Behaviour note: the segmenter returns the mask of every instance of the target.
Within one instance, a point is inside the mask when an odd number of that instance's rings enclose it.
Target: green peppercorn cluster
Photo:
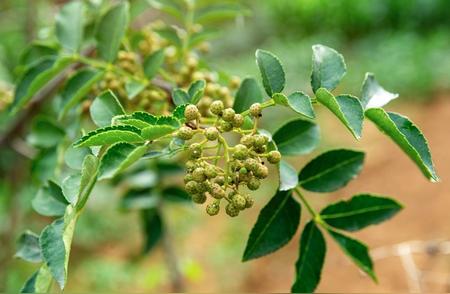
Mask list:
[[[195,105],[188,105],[185,109],[184,115],[187,123],[178,129],[176,136],[185,141],[194,140],[188,144],[189,159],[186,163],[186,174],[184,178],[185,190],[191,195],[193,203],[202,204],[210,200],[206,207],[206,212],[210,215],[216,215],[220,212],[221,202],[225,202],[225,213],[232,217],[237,216],[240,211],[252,207],[254,201],[246,190],[254,191],[260,189],[261,181],[268,177],[269,171],[266,163],[277,164],[282,157],[277,150],[268,150],[269,137],[256,133],[256,127],[252,130],[246,130],[240,129],[244,122],[244,117],[230,108],[225,108],[222,101],[213,101],[208,110],[216,117],[215,124],[203,126],[201,113]],[[239,143],[232,147],[228,146],[223,134],[231,131],[242,135]],[[260,104],[254,104],[250,109],[250,115],[255,119],[254,124],[261,115],[261,108]]]

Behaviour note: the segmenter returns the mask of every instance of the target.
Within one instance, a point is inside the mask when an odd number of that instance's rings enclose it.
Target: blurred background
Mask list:
[[[322,128],[322,151],[337,146],[351,147],[368,151],[365,167],[359,178],[344,189],[330,195],[308,194],[309,198],[318,209],[333,200],[347,198],[359,192],[371,192],[394,197],[406,206],[395,219],[355,234],[371,247],[380,284],[374,284],[365,276],[330,242],[319,292],[450,292],[450,185],[447,181],[450,171],[450,6],[449,0],[383,0],[371,1],[349,0],[249,0],[243,2],[251,14],[219,27],[220,35],[213,41],[209,61],[215,69],[242,76],[258,76],[253,53],[258,48],[270,50],[280,58],[286,70],[289,90],[309,89],[311,45],[319,43],[338,49],[346,58],[348,72],[339,89],[358,96],[365,72],[372,72],[386,89],[400,94],[400,98],[386,108],[405,114],[418,124],[428,139],[442,183],[428,183],[410,160],[389,140],[378,132],[372,124],[366,122],[362,141],[355,142],[333,115],[320,109],[317,117]],[[244,264],[240,261],[249,232],[256,219],[259,210],[273,194],[277,180],[274,176],[255,196],[257,207],[234,219],[223,216],[209,217],[198,207],[191,204],[167,206],[166,221],[171,233],[174,251],[179,262],[186,290],[190,292],[288,292],[294,276],[292,262],[298,255],[298,235],[284,248],[272,255]],[[70,265],[67,292],[126,292],[133,293],[170,291],[171,279],[166,257],[159,246],[148,255],[141,256],[142,232],[139,214],[122,212],[118,207],[119,192],[109,186],[99,185],[90,200],[89,206],[77,225]],[[34,38],[47,36],[59,6],[66,1],[34,0],[0,0],[0,94],[10,91],[18,73],[17,67],[22,49]],[[16,292],[36,267],[12,258],[17,238],[27,227],[39,232],[49,221],[33,212],[30,204],[36,190],[32,185],[18,187],[0,180],[0,292]],[[264,127],[273,131],[292,113],[280,109],[267,114]],[[15,171],[9,169],[12,150],[1,150],[0,177]],[[299,169],[314,155],[288,160]],[[3,115],[0,119],[0,133],[7,126],[8,118]],[[37,173],[45,172],[45,166],[35,168]],[[18,183],[23,175],[16,174]],[[158,15],[149,13],[149,19]],[[139,1],[139,5],[146,5],[145,1]]]

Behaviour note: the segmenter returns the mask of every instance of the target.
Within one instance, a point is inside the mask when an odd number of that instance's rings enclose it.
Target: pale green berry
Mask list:
[[[224,198],[226,194],[224,190],[219,184],[215,183],[211,185],[211,190],[210,192],[211,196],[217,199],[219,199]]]
[[[192,176],[194,180],[198,182],[202,182],[206,180],[205,169],[200,167],[197,168],[193,170],[195,171],[192,172]]]
[[[191,105],[187,105],[184,112],[184,115],[187,121],[190,121],[198,119],[200,116],[200,115],[199,111],[195,105],[189,104]]]
[[[247,194],[245,195],[244,195],[246,202],[246,208],[250,208],[252,207],[254,203],[254,199],[250,197],[251,196]]]
[[[241,160],[245,160],[248,156],[248,149],[245,145],[241,144],[239,144],[234,147],[234,149],[233,158]]]
[[[247,168],[243,167],[239,169],[239,173],[240,175],[244,175],[248,174],[248,172]]]
[[[257,190],[260,186],[260,182],[257,178],[253,177],[247,182],[247,187],[251,190]]]
[[[202,204],[206,202],[207,198],[205,194],[206,193],[197,193],[192,195],[192,200],[193,202],[198,204]]]
[[[219,133],[216,127],[208,127],[205,131],[204,135],[208,140],[213,141],[217,139],[219,134]]]
[[[192,160],[188,160],[185,164],[186,168],[186,170],[191,171],[193,171],[197,166],[196,162]]]
[[[235,207],[232,203],[228,203],[225,209],[227,215],[229,215],[231,217],[235,217],[239,215],[239,209]]]
[[[207,181],[202,181],[204,182],[199,182],[197,185],[197,187],[198,191],[203,193],[205,192],[209,192],[211,189],[211,183]]]
[[[187,182],[193,181],[193,179],[192,174],[189,173],[185,175],[184,179],[184,183],[189,183]]]
[[[187,182],[185,186],[185,190],[190,194],[194,194],[198,192],[198,187],[197,182],[193,181],[188,181],[190,182]]]
[[[215,178],[217,175],[217,171],[215,167],[211,165],[208,165],[205,169],[204,174],[205,174],[207,178],[212,179],[210,178]]]
[[[215,183],[217,183],[219,185],[223,185],[225,184],[225,180],[224,176],[217,176],[215,179]]]
[[[281,158],[281,153],[278,151],[273,150],[275,151],[270,151],[268,154],[267,159],[269,163],[276,164],[280,162]]]
[[[229,122],[225,121],[220,121],[219,126],[220,130],[223,132],[228,132],[232,130],[233,129],[233,125]]]
[[[240,142],[242,144],[249,148],[253,146],[254,141],[253,136],[249,135],[245,135],[241,137]]]
[[[232,123],[234,127],[238,128],[242,126],[244,122],[244,117],[240,114],[235,114],[233,119]]]
[[[261,109],[262,111],[261,104],[259,103],[255,103],[251,105],[249,109],[250,115],[254,117],[260,117],[261,115]]]
[[[249,158],[245,160],[244,164],[245,166],[248,170],[253,172],[257,170],[259,165],[259,162],[256,160],[252,158]]]
[[[190,157],[193,159],[197,159],[201,157],[202,153],[202,146],[198,143],[194,143],[190,145],[189,148]]]
[[[268,169],[265,165],[261,164],[259,164],[256,170],[253,172],[256,178],[263,179],[267,177],[268,175]]]
[[[245,209],[246,205],[246,199],[240,194],[236,194],[232,197],[231,202],[233,205],[235,207],[240,210],[241,210]]]
[[[224,105],[222,101],[218,100],[212,102],[210,106],[210,112],[218,116],[222,115],[222,113],[224,109]]]
[[[235,112],[232,108],[228,108],[224,110],[223,109],[222,115],[222,119],[225,121],[229,122],[233,122],[235,116]]]
[[[262,154],[266,152],[267,150],[267,146],[263,145],[264,146],[260,146],[254,147],[254,151],[259,154]]]
[[[255,148],[256,147],[261,147],[266,145],[268,141],[268,138],[266,136],[260,135],[254,135],[254,144],[253,142]]]
[[[213,216],[218,214],[220,210],[220,207],[219,202],[215,201],[206,206],[206,211],[208,215]]]
[[[177,137],[183,140],[189,140],[193,137],[194,133],[194,131],[190,128],[186,126],[184,126],[180,128],[177,133]]]

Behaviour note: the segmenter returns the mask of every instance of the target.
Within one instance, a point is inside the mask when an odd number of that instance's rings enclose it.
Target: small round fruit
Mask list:
[[[249,158],[245,160],[244,164],[247,169],[253,172],[257,170],[259,165],[259,163],[256,159],[250,158]]]
[[[240,114],[235,114],[233,119],[232,123],[234,127],[238,128],[242,126],[244,122],[244,117]]]
[[[224,109],[224,105],[222,101],[218,100],[212,102],[210,106],[210,112],[218,116],[222,115],[222,113]]]
[[[235,207],[240,210],[241,210],[245,209],[246,205],[246,201],[245,197],[240,194],[237,194],[232,197],[231,202],[233,205]]]
[[[218,202],[216,201],[214,201],[214,202],[207,205],[206,207],[206,211],[208,215],[213,216],[218,214],[220,210],[220,206]]]
[[[197,186],[197,182],[193,181],[188,181],[190,182],[187,182],[185,186],[185,190],[190,194],[194,194],[198,192]]]
[[[232,203],[228,203],[226,207],[225,208],[226,214],[230,216],[231,217],[235,217],[239,215],[239,209],[235,207]]]
[[[261,109],[261,104],[259,103],[255,103],[251,105],[249,109],[250,115],[254,117],[260,117],[261,115],[262,107]]]
[[[268,148],[264,145],[262,146],[260,146],[254,147],[254,151],[259,154],[261,154],[266,153],[267,149]]]
[[[239,173],[240,175],[244,175],[248,174],[248,172],[247,168],[243,167],[239,169]]]
[[[197,159],[201,157],[202,153],[202,147],[201,145],[197,143],[194,143],[189,146],[190,159]]]
[[[215,179],[215,183],[217,183],[219,185],[224,185],[225,181],[225,180],[224,176],[217,176]]]
[[[235,112],[232,108],[228,108],[224,110],[223,111],[222,116],[223,120],[225,120],[227,122],[233,122],[235,116]]]
[[[195,105],[189,104],[191,105],[187,105],[184,112],[184,115],[187,121],[190,121],[198,119],[200,116],[200,115],[199,111]]]
[[[249,135],[245,135],[241,137],[240,142],[242,144],[249,148],[253,146],[254,140],[253,136]]]
[[[224,198],[226,194],[224,190],[219,184],[215,183],[213,184],[212,184],[210,193],[213,198],[219,199]]]
[[[253,177],[247,182],[247,187],[251,190],[253,191],[259,189],[260,185],[260,181],[257,178]]]
[[[217,139],[219,134],[219,133],[216,127],[208,127],[205,131],[205,136],[208,140],[213,141]]]
[[[193,179],[192,174],[189,173],[185,175],[184,178],[184,182],[185,184],[191,181],[193,181]]]
[[[180,128],[177,133],[177,137],[183,140],[189,140],[193,137],[194,133],[194,131],[190,128],[186,126],[184,126]]]
[[[244,195],[246,202],[246,208],[250,208],[252,207],[254,203],[254,199],[250,197],[251,196],[247,194],[245,195]]]
[[[206,202],[207,198],[205,194],[206,193],[197,193],[192,195],[192,200],[193,202],[198,204],[202,204]]]
[[[255,177],[257,177],[259,179],[263,179],[267,177],[269,172],[267,167],[265,165],[261,164],[259,164],[257,169],[254,172]]]
[[[273,150],[275,151],[270,151],[268,154],[267,159],[269,163],[276,164],[280,162],[281,158],[281,153],[278,151]]]
[[[248,149],[245,145],[241,144],[237,144],[234,148],[234,151],[233,156],[235,159],[244,160],[248,157]]]
[[[210,178],[215,178],[217,175],[217,171],[215,167],[211,165],[208,165],[205,169],[204,174],[205,174],[207,178],[212,179]]]
[[[268,138],[266,136],[262,135],[256,135],[253,137],[254,141],[254,147],[261,147],[266,145],[268,141]]]
[[[192,172],[192,176],[194,180],[194,181],[198,182],[202,182],[206,180],[205,169],[200,167],[197,168],[193,170],[195,171]]]
[[[211,190],[211,183],[208,181],[205,181],[197,183],[197,186],[198,192],[203,192],[201,193],[208,192]]]
[[[233,125],[229,122],[225,121],[220,121],[219,126],[220,130],[223,132],[228,132],[232,130],[233,129]]]

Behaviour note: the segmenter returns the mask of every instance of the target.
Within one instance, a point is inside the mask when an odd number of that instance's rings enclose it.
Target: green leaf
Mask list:
[[[154,125],[157,123],[158,117],[157,117],[146,112],[137,111],[139,112],[135,112],[130,115],[124,115],[118,116],[113,118],[114,122],[118,122],[124,124],[133,126],[137,128],[142,129],[149,126]]]
[[[117,97],[116,97],[112,91],[107,90],[94,99],[90,107],[90,111],[91,117],[95,124],[99,127],[103,127],[110,126],[113,117],[119,115],[125,114],[125,112]]]
[[[128,99],[132,100],[133,99],[137,96],[145,89],[147,85],[145,83],[138,81],[137,81],[133,79],[129,79],[125,84],[125,88],[126,94]]]
[[[92,154],[90,148],[74,148],[73,146],[69,146],[66,151],[64,157],[65,162],[67,166],[73,169],[77,170],[81,170],[82,166],[82,163],[84,159],[88,154]]]
[[[49,181],[44,187],[40,188],[35,197],[32,201],[32,206],[35,211],[42,215],[47,216],[59,216],[64,215],[66,208],[69,203],[65,198],[61,189],[55,182]]]
[[[38,42],[34,42],[27,47],[21,55],[19,60],[20,66],[26,69],[32,65],[37,63],[44,59],[53,58],[57,58],[59,48],[56,48],[56,46]]]
[[[134,189],[130,190],[121,198],[120,203],[120,208],[125,211],[134,210],[138,210],[143,211],[143,210],[157,207],[160,202],[159,194],[158,196],[153,190],[146,188],[140,189]]]
[[[372,261],[369,255],[368,249],[366,245],[357,240],[344,235],[334,230],[329,229],[328,232],[338,244],[345,254],[350,257],[355,264],[363,271],[371,277],[373,281],[377,282],[376,276],[374,272],[373,265]]]
[[[157,29],[154,31],[157,33],[163,38],[167,40],[171,43],[177,47],[182,47],[182,41],[179,36],[177,30],[173,27],[163,27],[165,28]]]
[[[83,31],[84,23],[83,17],[84,11],[83,2],[79,1],[73,1],[63,6],[59,13],[57,14],[56,19],[56,35],[58,39],[62,46],[69,50],[74,52],[78,52],[81,46],[83,39]]]
[[[201,9],[196,13],[195,18],[195,23],[205,24],[222,21],[232,18],[234,18],[240,15],[247,15],[251,12],[245,9],[237,3],[222,3],[218,4],[210,4],[205,8]]]
[[[194,81],[190,86],[188,90],[188,93],[190,97],[190,101],[189,102],[194,105],[198,103],[201,98],[202,98],[206,84],[207,83],[203,80],[196,80],[198,81]]]
[[[159,213],[156,209],[146,209],[141,212],[141,217],[145,239],[143,249],[143,254],[150,252],[159,242],[162,238],[164,231],[164,227],[162,219]]]
[[[64,289],[67,278],[68,258],[69,260],[70,249],[76,218],[76,214],[72,206],[68,206],[67,210],[63,218],[57,219],[43,230],[39,239],[40,246],[42,250],[42,255],[46,265],[48,266],[53,277],[58,283],[61,289]]]
[[[298,120],[291,121],[287,123],[280,128],[274,133],[273,138],[281,154],[287,156],[293,156],[306,154],[312,152],[317,146],[319,142],[320,138],[320,132],[319,127],[314,123],[306,120],[296,119]]]
[[[127,125],[116,125],[98,129],[90,132],[74,143],[74,147],[83,147],[98,146],[112,144],[119,142],[137,143],[141,143],[145,140],[140,136],[140,130],[135,127]]]
[[[285,191],[290,190],[294,188],[298,185],[298,179],[297,172],[294,167],[293,167],[287,162],[283,160],[281,160],[279,166],[280,181],[280,185],[279,190],[281,191]]]
[[[144,155],[147,150],[147,146],[135,146],[129,143],[119,142],[109,147],[103,156],[100,161],[99,172],[99,180],[105,179],[112,178],[127,168],[138,160]]]
[[[275,104],[285,106],[289,106],[289,102],[287,97],[284,94],[280,93],[275,93],[272,97],[273,101],[274,99]]]
[[[356,139],[360,139],[361,137],[363,120],[364,118],[364,111],[360,102],[358,98],[350,95],[340,95],[335,97],[328,91],[324,88],[317,89],[316,96],[317,100],[326,107],[337,116],[339,120],[343,123]]]
[[[30,132],[26,140],[32,145],[41,148],[50,148],[56,146],[64,137],[65,133],[63,129],[59,126],[52,120],[46,117],[37,117],[34,121]]]
[[[323,45],[312,45],[313,54],[312,61],[313,61],[312,68],[311,83],[314,93],[320,88],[324,88],[330,91],[336,88],[339,83],[343,77],[346,73],[346,67],[345,62],[343,56],[333,49]]]
[[[66,199],[70,204],[75,205],[78,201],[78,199],[80,191],[81,178],[81,174],[82,173],[78,172],[77,173],[70,175],[63,180],[62,185],[62,191]]]
[[[250,108],[251,105],[255,103],[259,103],[263,102],[264,97],[263,96],[260,88],[257,82],[254,78],[245,78],[241,83],[239,88],[236,93],[233,108],[237,114],[245,111]]]
[[[49,149],[43,149],[39,150],[37,156],[33,159],[31,167],[31,173],[33,180],[34,180],[40,183],[43,183],[52,178],[57,164],[57,149],[58,148],[54,147]]]
[[[122,39],[124,38],[126,30],[128,26],[129,16],[129,5],[127,1],[123,1],[106,12],[106,13],[101,19],[98,25],[96,35],[98,53],[101,58],[109,62],[113,62],[116,58],[121,45]]]
[[[300,114],[308,118],[314,119],[315,118],[315,114],[312,106],[311,99],[308,95],[303,92],[299,91],[298,91],[291,94],[287,97],[288,101],[288,105],[291,109]]]
[[[165,188],[162,192],[163,199],[166,200],[173,202],[188,202],[192,201],[190,196],[185,190],[180,188],[176,186],[172,186]]]
[[[34,273],[26,282],[20,291],[22,293],[45,293],[49,292],[52,282],[52,276],[49,269],[46,265],[42,265],[37,272]]]
[[[362,168],[365,155],[364,152],[344,149],[336,149],[323,153],[309,162],[299,173],[299,184],[305,189],[314,192],[332,192],[345,186],[345,185],[359,174]]]
[[[433,163],[427,140],[415,124],[406,117],[393,112],[387,112],[381,108],[366,109],[365,116],[374,123],[381,131],[392,139],[416,164],[425,176],[432,181],[435,182],[439,181],[439,177],[436,172]]]
[[[291,289],[291,293],[313,293],[321,279],[321,272],[323,267],[326,251],[326,245],[325,240],[321,232],[313,221],[309,221],[302,232],[300,243],[299,257],[296,263],[296,272],[295,281]]]
[[[164,50],[160,49],[145,58],[143,65],[144,72],[147,79],[151,80],[158,72],[158,71],[163,65],[165,57]]]
[[[174,109],[172,114],[174,118],[178,119],[179,120],[183,120],[185,119],[184,114],[185,109],[188,104],[183,104],[179,105]]]
[[[375,78],[374,74],[370,73],[366,73],[362,88],[361,104],[362,104],[364,109],[382,107],[398,97],[400,95],[386,91],[383,87],[381,87]]]
[[[173,1],[161,0],[147,0],[150,5],[156,9],[157,9],[172,16],[178,20],[184,20],[184,14],[181,7],[177,3]]]
[[[320,214],[322,219],[329,225],[339,229],[350,231],[357,231],[371,225],[377,224],[386,220],[392,217],[402,209],[402,205],[393,199],[367,194],[359,194],[346,201],[343,200],[329,205],[322,210]]]
[[[22,259],[29,262],[37,263],[42,261],[41,250],[39,246],[39,236],[34,233],[30,231],[25,231],[27,232],[22,233],[18,241],[17,250],[14,256]]]
[[[12,106],[12,112],[15,113],[21,108],[40,90],[52,79],[59,73],[67,67],[71,62],[71,58],[67,57],[57,59],[55,58],[46,58],[40,61],[29,68],[24,74],[21,78],[16,88],[13,105]]]
[[[272,253],[285,245],[291,240],[297,230],[300,221],[301,207],[291,196],[291,191],[278,191],[277,193],[261,211],[258,217],[257,221],[250,234],[243,257],[243,261],[247,261],[256,258]]]
[[[190,103],[190,97],[188,93],[182,89],[178,88],[177,88],[172,91],[172,97],[173,101],[176,106],[180,106],[181,105]]]
[[[105,73],[104,71],[100,71],[92,69],[82,69],[76,73],[67,81],[61,94],[62,106],[62,111],[60,112],[59,119],[61,119],[83,99],[84,99],[91,90],[95,83],[96,83],[102,79]]]
[[[150,126],[143,129],[142,130],[142,137],[146,140],[154,140],[169,134],[175,131],[176,129],[175,127],[168,125],[153,125],[155,126]]]
[[[260,71],[264,87],[267,94],[272,97],[274,93],[281,93],[284,88],[285,84],[285,74],[282,66],[278,58],[270,52],[258,49],[256,52],[256,61]]]

